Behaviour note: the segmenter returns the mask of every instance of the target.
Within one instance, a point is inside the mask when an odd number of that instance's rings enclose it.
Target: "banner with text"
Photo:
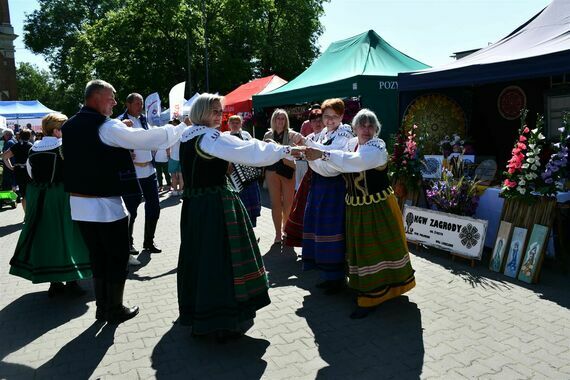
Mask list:
[[[176,85],[170,90],[169,94],[170,116],[170,120],[177,119],[182,120],[183,107],[185,102],[184,94],[185,90],[185,82],[181,82]]]
[[[147,119],[149,124],[153,126],[160,126],[161,103],[159,95],[156,91],[146,97],[145,102],[145,107]]]
[[[487,227],[487,221],[430,210],[406,205],[404,209],[403,218],[407,240],[411,242],[419,243],[449,251],[452,253],[471,259],[481,259]]]

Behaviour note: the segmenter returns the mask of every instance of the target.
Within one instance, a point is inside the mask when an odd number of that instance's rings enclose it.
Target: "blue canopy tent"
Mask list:
[[[444,136],[454,132],[473,140],[477,157],[494,156],[500,168],[504,167],[520,125],[519,116],[521,108],[529,108],[528,123],[533,126],[537,113],[545,116],[547,137],[555,139],[560,122],[562,111],[570,109],[570,0],[553,0],[550,4],[511,33],[497,42],[449,64],[424,70],[399,74],[399,113],[402,123],[406,128],[415,123],[430,134],[430,139],[437,142]],[[439,117],[436,115],[456,115],[452,123],[450,117]],[[435,155],[439,152],[427,152]]]
[[[45,106],[37,100],[30,101],[0,101],[0,116],[4,117],[8,126],[13,128],[14,124],[19,124],[21,125],[30,124],[35,131],[41,130],[41,118],[54,111]]]
[[[45,116],[50,113],[55,112],[45,106],[37,100],[33,100],[31,101],[0,101],[0,115],[5,117],[7,120],[22,119],[28,119],[41,118]]]
[[[511,80],[544,77],[570,72],[570,1],[564,0],[553,0],[548,6],[503,39],[463,58],[449,64],[434,68],[414,72],[400,73],[398,77],[400,91],[405,91],[479,85],[489,83],[502,82]]]

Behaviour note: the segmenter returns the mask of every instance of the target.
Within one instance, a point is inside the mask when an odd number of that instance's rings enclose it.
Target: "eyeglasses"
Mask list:
[[[215,116],[221,116],[223,114],[223,110],[219,109],[215,109],[211,110],[211,113]]]

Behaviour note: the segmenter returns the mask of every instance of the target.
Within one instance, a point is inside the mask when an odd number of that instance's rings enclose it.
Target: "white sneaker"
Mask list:
[[[128,264],[133,266],[137,266],[141,265],[141,262],[133,255],[129,255]]]

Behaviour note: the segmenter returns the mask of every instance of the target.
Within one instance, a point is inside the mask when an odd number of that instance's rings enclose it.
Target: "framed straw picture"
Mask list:
[[[444,159],[443,155],[425,155],[424,157],[423,164],[420,169],[423,179],[440,179],[442,175],[443,159]]]
[[[527,229],[515,227],[512,234],[512,238],[509,247],[508,253],[504,270],[504,274],[509,277],[516,278],[519,270],[522,259],[522,256],[524,252],[526,236],[527,236]]]
[[[519,280],[529,283],[535,282],[540,268],[546,240],[548,233],[548,227],[537,224],[536,223],[533,227],[518,276]]]
[[[509,241],[512,229],[512,224],[505,221],[501,221],[492,255],[489,267],[491,271],[497,272],[501,272],[502,270],[505,257],[505,253],[507,250],[507,245]]]

